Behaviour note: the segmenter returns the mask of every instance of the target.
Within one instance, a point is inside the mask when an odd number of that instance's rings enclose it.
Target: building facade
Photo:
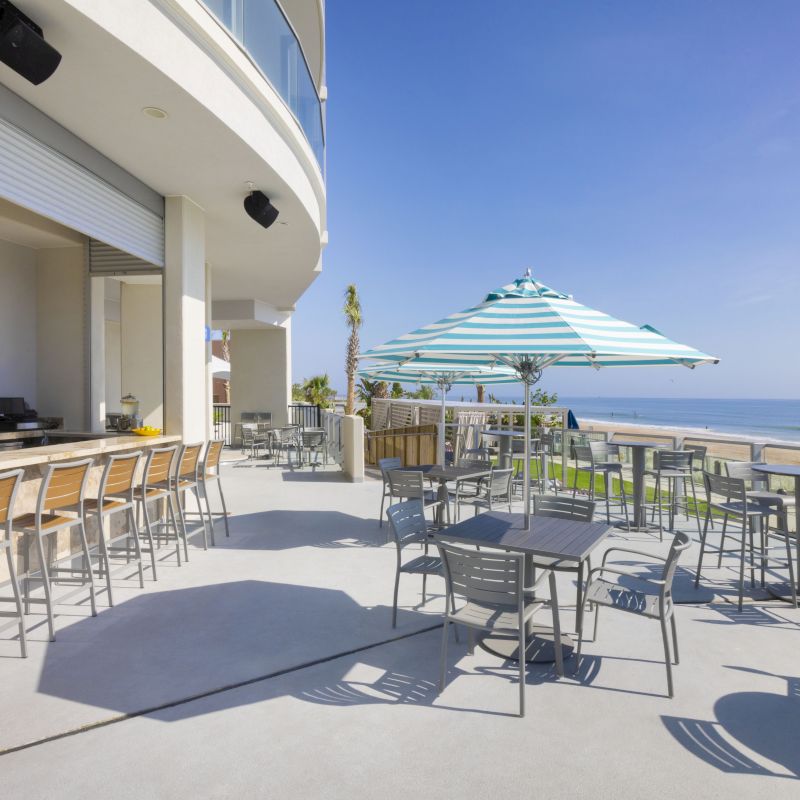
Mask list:
[[[43,415],[62,418],[66,429],[102,431],[124,394],[136,395],[144,422],[195,441],[211,434],[211,329],[230,329],[232,420],[245,410],[269,410],[278,425],[286,419],[291,383],[291,319],[295,304],[318,274],[327,237],[325,180],[325,9],[321,0],[15,0],[12,7],[41,30],[43,39],[62,56],[54,72],[38,85],[6,63],[0,63],[0,273],[6,291],[0,295],[0,396],[24,398]],[[279,215],[267,228],[246,213],[243,201],[253,192],[262,193]]]

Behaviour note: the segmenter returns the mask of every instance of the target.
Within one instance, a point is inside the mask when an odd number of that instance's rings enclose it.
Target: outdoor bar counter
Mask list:
[[[162,436],[143,437],[131,435],[97,434],[62,431],[47,431],[50,444],[0,452],[0,472],[15,469],[24,469],[24,476],[18,492],[14,509],[14,516],[34,512],[42,478],[49,464],[91,458],[95,461],[90,469],[86,493],[86,497],[95,497],[108,455],[140,450],[146,455],[148,450],[181,441],[179,436]],[[58,559],[80,551],[78,537],[71,537],[68,530],[58,534]],[[97,544],[97,528],[94,515],[88,515],[87,536],[91,547]],[[21,536],[15,533],[15,553],[17,569],[21,571],[23,562]],[[33,435],[42,436],[42,431],[30,432],[20,431],[4,435],[3,439],[26,439]],[[8,580],[7,560],[3,557],[0,561],[0,585]],[[35,545],[30,552],[32,566],[38,563]],[[112,518],[112,524],[122,526],[125,521]],[[144,463],[143,457],[136,480],[138,484]],[[69,441],[57,442],[61,438]]]

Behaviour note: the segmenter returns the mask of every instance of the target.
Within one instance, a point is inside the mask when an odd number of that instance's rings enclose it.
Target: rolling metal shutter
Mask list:
[[[0,196],[155,266],[164,267],[164,222],[161,217],[106,182],[90,171],[6,121],[0,118]]]

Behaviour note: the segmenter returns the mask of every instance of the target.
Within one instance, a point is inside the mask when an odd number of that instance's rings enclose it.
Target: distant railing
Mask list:
[[[296,404],[290,404],[288,408],[290,424],[299,426],[303,428],[317,428],[322,427],[321,420],[321,407],[317,405],[298,403]]]
[[[332,461],[341,467],[343,463],[343,438],[342,431],[343,415],[331,411],[319,409],[319,407],[315,407],[319,412],[321,427],[325,430],[326,436],[326,445],[329,457]]]
[[[213,430],[215,439],[223,439],[228,447],[231,445],[231,437],[232,433],[231,422],[231,411],[230,404],[219,404],[215,403],[213,406]]]

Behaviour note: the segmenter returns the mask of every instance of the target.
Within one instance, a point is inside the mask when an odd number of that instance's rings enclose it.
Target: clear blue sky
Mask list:
[[[800,1],[690,0],[683,2],[486,0],[327,0],[329,245],[324,255],[323,274],[300,301],[293,323],[294,378],[327,371],[336,389],[344,390],[345,330],[340,311],[344,286],[356,282],[364,308],[363,349],[466,307],[531,266],[535,277],[589,305],[634,323],[650,323],[671,337],[721,357],[720,365],[696,369],[550,370],[540,385],[566,395],[737,397],[800,397]]]

